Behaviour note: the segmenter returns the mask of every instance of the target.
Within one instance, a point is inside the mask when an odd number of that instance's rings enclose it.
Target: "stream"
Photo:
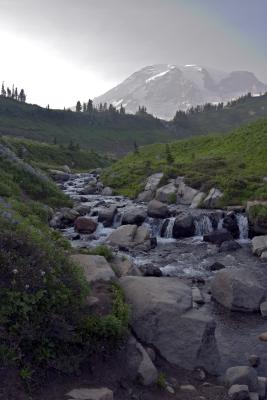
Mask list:
[[[197,284],[205,298],[204,308],[211,314],[217,324],[216,337],[221,357],[221,365],[222,371],[231,366],[248,364],[247,358],[252,354],[260,355],[261,361],[258,373],[267,375],[267,345],[259,341],[258,336],[263,332],[267,331],[267,320],[263,319],[259,313],[252,313],[232,312],[221,306],[210,298],[209,289],[209,283],[215,272],[210,272],[210,266],[217,262],[221,263],[226,267],[231,266],[247,268],[253,271],[263,270],[264,265],[258,258],[252,255],[250,241],[248,237],[248,222],[245,214],[237,213],[236,218],[238,223],[239,233],[238,241],[241,246],[237,251],[217,252],[215,246],[203,241],[203,235],[211,232],[222,227],[224,211],[218,210],[214,219],[214,211],[204,210],[191,210],[194,216],[195,233],[193,237],[182,239],[174,239],[172,233],[177,209],[188,210],[188,208],[175,205],[169,207],[172,217],[164,219],[146,218],[143,224],[149,228],[152,236],[157,238],[157,246],[148,251],[134,250],[132,249],[122,254],[132,259],[137,266],[152,264],[160,268],[164,276],[177,276],[191,286]],[[64,236],[70,240],[72,246],[76,248],[90,248],[104,243],[112,231],[121,225],[124,212],[138,208],[147,211],[147,204],[137,203],[127,198],[120,196],[104,196],[100,194],[88,195],[81,194],[82,190],[90,180],[95,179],[95,175],[85,174],[72,175],[70,180],[64,183],[61,187],[63,191],[78,203],[90,206],[91,210],[89,215],[97,222],[98,218],[98,208],[116,205],[117,210],[111,227],[104,227],[103,223],[98,223],[97,230],[91,235],[77,234],[72,226],[62,230]]]

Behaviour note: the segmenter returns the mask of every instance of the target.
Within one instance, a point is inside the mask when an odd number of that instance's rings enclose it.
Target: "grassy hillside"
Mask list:
[[[226,133],[243,125],[248,124],[261,118],[267,117],[267,94],[257,97],[252,97],[248,95],[242,97],[230,103],[222,108],[210,107],[205,107],[203,111],[197,111],[187,114],[186,117],[182,114],[173,120],[170,126],[181,138],[198,135],[217,133]]]
[[[0,222],[1,226],[0,237],[0,391],[4,398],[17,398],[17,391],[21,396],[24,388],[32,390],[39,387],[51,374],[78,372],[80,364],[85,360],[89,362],[92,352],[101,352],[111,340],[114,348],[114,342],[126,332],[128,320],[128,309],[124,302],[121,290],[114,284],[110,289],[111,311],[104,315],[94,315],[86,302],[90,289],[81,269],[70,261],[68,256],[71,251],[69,243],[60,234],[48,227],[48,220],[52,212],[51,207],[71,206],[71,201],[45,176],[20,159],[6,146],[0,143]],[[24,383],[20,387],[20,380]],[[26,394],[25,398],[31,398]]]
[[[224,197],[221,204],[239,204],[248,199],[267,199],[267,184],[263,182],[263,177],[267,175],[267,119],[263,119],[226,135],[212,135],[197,137],[186,140],[175,141],[169,145],[172,161],[164,144],[157,144],[141,148],[138,153],[131,153],[110,167],[106,169],[103,175],[104,182],[116,189],[118,193],[128,195],[133,197],[144,188],[145,178],[154,172],[165,171],[165,181],[170,177],[185,176],[188,183],[198,189],[206,191],[215,186],[224,191]]]
[[[92,149],[98,152],[119,156],[133,150],[135,142],[140,146],[156,143],[164,143],[180,138],[211,133],[224,133],[245,124],[267,116],[267,94],[259,97],[251,97],[247,96],[218,111],[214,107],[200,112],[188,113],[186,117],[178,118],[171,122],[162,121],[149,115],[125,115],[110,111],[100,112],[95,111],[91,114],[59,110],[48,110],[35,105],[20,103],[11,99],[0,97],[0,134],[4,135],[21,137],[48,143],[54,143],[55,137],[58,144],[68,146],[71,140],[84,149]]]
[[[88,171],[92,169],[106,167],[111,164],[111,159],[99,154],[92,150],[82,150],[73,146],[73,148],[69,148],[68,146],[56,145],[29,140],[10,136],[0,138],[0,143],[6,145],[20,157],[25,161],[36,167],[43,169],[43,170],[60,168],[65,165],[69,166],[73,171]]]
[[[35,105],[20,103],[11,99],[4,98],[0,96],[0,134],[27,138],[49,143],[53,143],[55,137],[58,144],[68,145],[71,140],[79,144],[82,148],[95,150],[102,153],[107,153],[120,155],[132,150],[135,142],[139,145],[170,141],[173,136],[161,121],[152,117],[146,116],[121,115],[117,113],[106,112],[89,114],[58,110],[48,110]]]

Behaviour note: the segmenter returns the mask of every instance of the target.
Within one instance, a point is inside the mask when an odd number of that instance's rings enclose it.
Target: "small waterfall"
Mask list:
[[[164,237],[169,239],[172,238],[173,238],[173,229],[175,221],[175,217],[173,217],[168,219],[168,224],[166,228],[164,233]]]
[[[122,219],[123,215],[119,213],[116,213],[113,220],[113,228],[115,228],[115,229],[119,227],[120,225],[121,227]]]
[[[239,230],[239,238],[240,240],[244,240],[248,239],[249,229],[247,216],[245,214],[237,213],[236,215],[236,219],[238,224]]]
[[[212,222],[208,215],[202,214],[204,215],[202,215],[194,220],[195,230],[195,235],[198,236],[202,236],[211,232],[213,232],[213,229]]]
[[[163,225],[166,220],[165,220],[154,218],[149,217],[145,222],[145,225],[147,225],[151,232],[153,237],[161,237],[161,233]]]

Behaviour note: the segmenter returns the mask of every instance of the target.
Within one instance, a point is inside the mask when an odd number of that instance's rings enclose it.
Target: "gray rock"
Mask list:
[[[267,383],[267,378],[265,377],[258,377],[258,390],[259,398],[260,400],[264,400],[266,399]]]
[[[169,215],[169,211],[168,207],[164,204],[156,200],[153,200],[149,202],[148,207],[148,211],[147,209],[148,216],[155,218],[167,218]]]
[[[165,203],[176,203],[176,199],[177,187],[172,183],[170,183],[166,185],[157,189],[155,198],[159,201]],[[173,200],[174,198],[174,202]]]
[[[70,174],[62,171],[56,170],[49,170],[50,176],[57,182],[64,182],[69,180],[70,178]]]
[[[80,216],[84,216],[90,213],[91,209],[92,208],[88,205],[83,204],[79,204],[75,206],[74,209]]]
[[[263,252],[267,251],[267,235],[263,236],[257,236],[252,239],[252,246],[253,254],[258,255],[256,256],[261,256]]]
[[[229,240],[231,241],[226,241],[224,242],[220,245],[219,252],[222,252],[235,251],[241,248],[241,247],[238,242],[237,242],[234,240]]]
[[[97,228],[97,223],[94,219],[84,216],[80,216],[75,220],[74,225],[74,227],[77,232],[84,234],[91,234],[95,232]]]
[[[109,187],[105,187],[102,191],[101,195],[102,194],[104,196],[112,196],[113,194],[113,189]]]
[[[264,319],[267,319],[267,302],[264,302],[260,304],[260,310],[261,314]]]
[[[134,265],[133,261],[127,258],[122,258],[116,255],[112,261],[112,268],[114,271],[117,277],[128,276],[140,276],[142,275],[138,267]]]
[[[196,367],[202,367],[213,374],[219,366],[219,357],[215,337],[215,322],[203,312],[192,309],[192,296],[191,289],[177,278],[133,277],[124,277],[119,280],[124,290],[127,301],[131,304],[132,311],[131,324],[133,329],[137,336],[145,343],[153,345],[168,362],[182,367],[188,369],[193,369]]]
[[[206,196],[206,194],[202,192],[198,192],[194,197],[191,203],[190,208],[194,209],[199,208],[202,204],[203,201]]]
[[[183,212],[176,217],[173,228],[173,238],[189,237],[193,236],[195,232],[194,220],[191,214],[184,212]]]
[[[106,241],[109,244],[114,247],[119,247],[127,249],[139,247],[140,248],[148,249],[151,247],[150,236],[150,232],[148,228],[144,226],[137,227],[137,225],[122,225],[110,234]]]
[[[199,288],[197,287],[192,287],[192,298],[194,303],[201,305],[205,303],[205,301],[204,297],[201,292]]]
[[[232,400],[249,400],[249,390],[247,385],[240,385],[236,384],[231,386],[228,392],[229,398]]]
[[[250,392],[257,392],[258,388],[258,378],[256,370],[254,368],[247,366],[238,366],[234,367],[228,368],[225,374],[225,382],[228,387],[230,387],[233,385],[247,385]]]
[[[267,260],[267,251],[263,251],[261,255],[261,259],[263,260]]]
[[[111,205],[108,207],[103,207],[98,209],[98,221],[102,223],[105,227],[109,227],[112,226],[115,215],[117,212],[117,206],[115,205]]]
[[[185,394],[192,395],[196,395],[197,393],[197,388],[196,390],[195,386],[191,385],[187,384],[189,385],[181,385],[180,388],[180,392],[183,392]]]
[[[156,383],[158,376],[158,372],[156,368],[148,354],[142,345],[132,336],[131,336],[128,341],[126,350],[127,354],[127,362],[130,373],[133,379],[138,379],[143,385],[147,386]]]
[[[231,267],[218,271],[211,283],[211,291],[213,298],[228,309],[249,312],[258,311],[265,294],[265,289],[255,277],[253,273],[245,269],[241,268]]]
[[[161,180],[162,179],[164,174],[162,173],[156,173],[148,177],[146,182],[145,191],[150,191],[155,192],[159,185]]]
[[[177,196],[177,201],[179,204],[190,205],[191,205],[195,197],[200,193],[199,191],[188,186],[183,182],[180,182],[178,189]]]
[[[250,366],[254,367],[254,368],[259,366],[260,364],[260,357],[256,355],[252,355],[254,354],[250,355],[248,359]]]
[[[145,221],[147,214],[145,210],[137,207],[131,209],[129,209],[124,213],[122,219],[122,223],[123,225],[128,224],[135,224],[139,226],[140,225]]]
[[[219,262],[216,262],[212,264],[207,266],[207,270],[212,272],[217,271],[218,271],[225,268],[225,264],[224,266],[223,264]]]
[[[75,389],[71,391],[66,395],[72,398],[70,399],[77,400],[113,400],[113,393],[110,389],[106,388],[92,389],[80,388],[82,389]]]
[[[84,187],[80,192],[81,195],[88,195],[95,194],[97,191],[97,187],[95,182],[92,182],[92,183]]]
[[[204,207],[209,208],[215,208],[219,207],[219,203],[221,198],[222,198],[223,194],[219,189],[213,188],[212,188],[209,193],[207,197],[203,200],[203,203]]]
[[[138,203],[139,202],[143,202],[147,203],[153,199],[154,197],[154,192],[150,190],[146,190],[148,191],[144,191],[140,193],[139,194],[137,198]]]
[[[222,229],[221,230],[217,230],[213,232],[206,234],[203,236],[203,240],[206,242],[212,243],[217,245],[221,245],[223,242],[228,241],[232,241],[233,239],[233,237],[229,231]]]
[[[109,264],[104,257],[96,255],[91,255],[77,254],[70,257],[73,262],[81,266],[84,272],[86,280],[89,282],[93,282],[102,280],[105,281],[110,281],[115,279],[115,275],[112,269]]]
[[[73,224],[77,217],[79,217],[79,213],[74,209],[66,208],[61,208],[59,211],[54,214],[52,218],[49,222],[49,225],[53,228],[62,229],[68,226]]]
[[[140,266],[141,273],[142,271],[143,276],[148,276],[152,277],[152,276],[156,277],[160,277],[162,276],[162,272],[158,267],[153,265],[154,264],[145,264]]]
[[[250,392],[249,395],[249,400],[259,400],[259,394],[256,392]]]

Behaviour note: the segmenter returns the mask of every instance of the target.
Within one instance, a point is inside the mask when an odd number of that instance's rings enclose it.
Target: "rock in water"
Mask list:
[[[204,235],[203,238],[204,241],[218,245],[220,245],[224,242],[233,240],[233,235],[232,237],[231,233],[226,230],[222,229],[223,230],[218,230]]]
[[[128,209],[123,215],[122,220],[122,224],[125,225],[130,224],[134,224],[140,226],[145,220],[147,215],[145,210],[144,210],[140,208],[131,208],[133,209]]]
[[[125,292],[127,301],[131,304],[132,312],[131,324],[133,329],[137,336],[145,343],[153,345],[167,361],[184,368],[192,370],[196,367],[202,367],[210,373],[216,372],[219,366],[219,356],[215,336],[215,324],[213,320],[202,311],[192,309],[192,299],[191,288],[176,278],[132,277],[124,277],[119,280]]]
[[[98,210],[98,221],[103,223],[104,227],[108,227],[112,226],[115,215],[117,211],[117,206],[115,205],[111,205],[108,207],[103,207]]]
[[[194,235],[195,229],[193,218],[189,213],[180,213],[175,220],[173,228],[173,237],[176,238],[186,237],[190,237]]]
[[[110,389],[106,388],[92,389],[80,388],[82,389],[75,389],[68,393],[67,396],[71,397],[71,400],[113,400],[113,393]]]
[[[211,292],[213,297],[221,304],[230,310],[234,310],[248,312],[258,311],[265,294],[265,289],[253,274],[253,273],[242,268],[229,267],[219,271],[217,273],[213,279],[211,285]]]
[[[253,253],[256,255],[261,256],[263,252],[267,251],[267,235],[263,236],[257,236],[252,239],[252,245]]]
[[[257,392],[258,388],[258,376],[256,371],[254,368],[247,366],[238,366],[234,367],[228,368],[225,374],[225,382],[228,387],[230,387],[237,384],[238,385],[247,385],[250,392]]]
[[[148,216],[155,218],[167,218],[169,215],[169,211],[168,207],[164,204],[156,200],[153,200],[149,202],[148,207]]]
[[[76,231],[83,234],[89,234],[94,233],[97,228],[97,224],[92,218],[86,217],[78,217],[75,221],[74,226]]]
[[[122,225],[110,234],[106,241],[112,246],[117,247],[117,246],[126,249],[135,248],[137,247],[141,249],[148,249],[151,247],[150,236],[150,232],[148,228],[144,226],[137,227],[137,225]]]

